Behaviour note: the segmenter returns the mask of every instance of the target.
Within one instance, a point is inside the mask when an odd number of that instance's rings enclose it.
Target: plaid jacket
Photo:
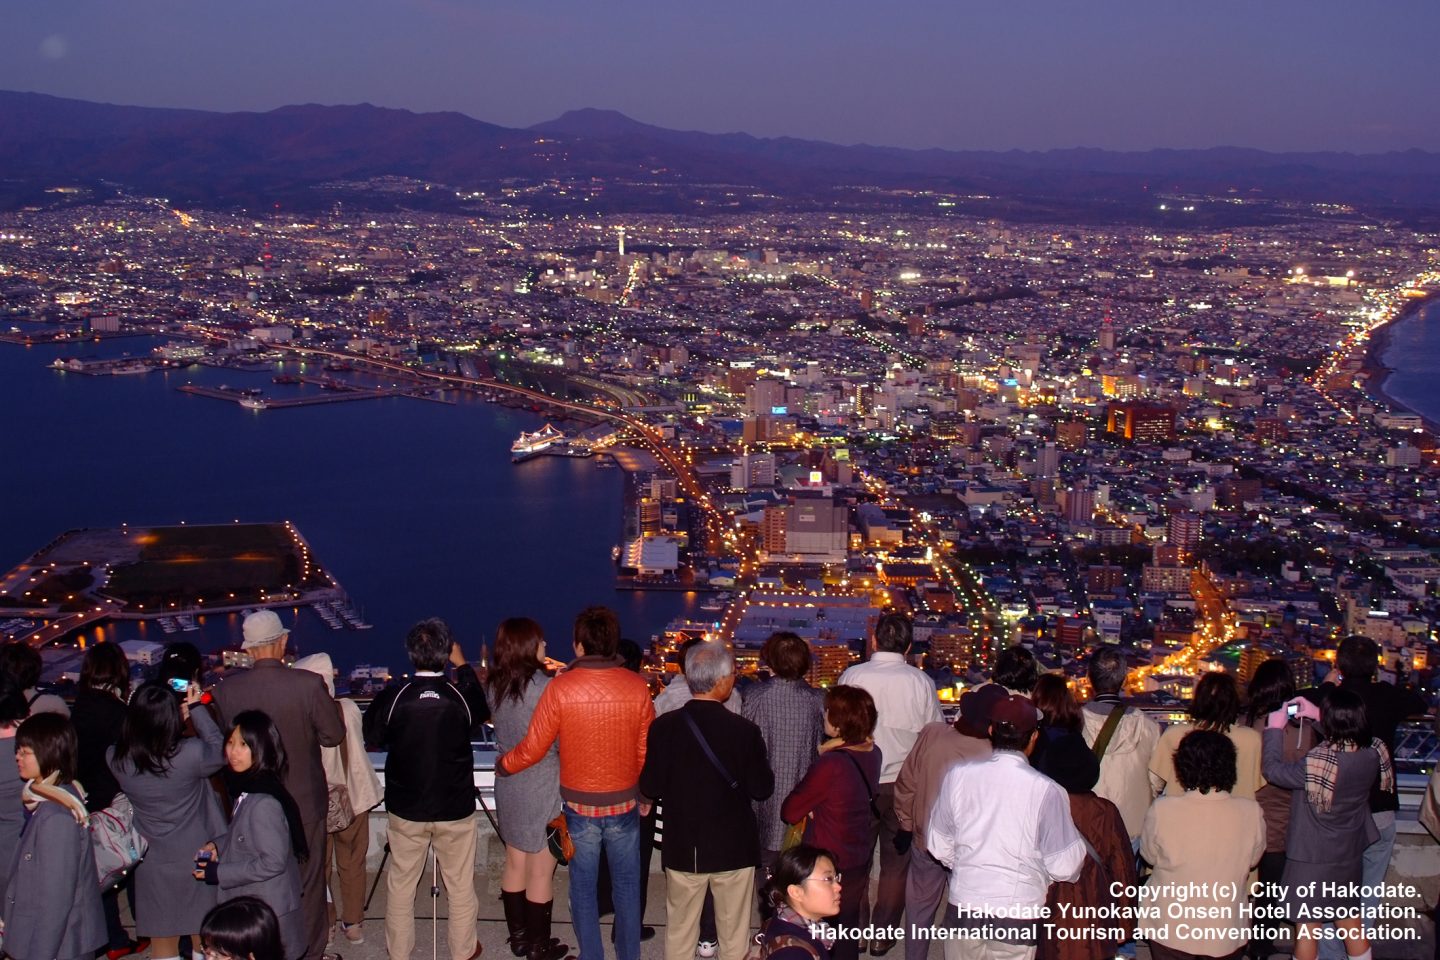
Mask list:
[[[787,826],[780,819],[780,804],[799,782],[816,758],[819,744],[825,739],[823,725],[823,693],[802,680],[772,679],[747,689],[743,704],[743,716],[759,727],[774,776],[774,790],[770,797],[755,804],[762,850],[779,850]]]

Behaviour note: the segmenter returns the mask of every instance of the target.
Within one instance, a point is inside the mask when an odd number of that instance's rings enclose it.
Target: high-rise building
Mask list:
[[[1111,322],[1111,318],[1107,315],[1104,320],[1099,332],[1099,350],[1107,352],[1114,352],[1116,345],[1116,332]]]
[[[1055,442],[1044,443],[1037,451],[1036,458],[1036,477],[1046,479],[1055,477],[1058,473],[1059,459],[1059,451]]]
[[[1198,547],[1203,533],[1204,519],[1201,514],[1188,511],[1178,511],[1170,514],[1167,521],[1167,540],[1182,550],[1187,557]]]
[[[786,403],[786,385],[782,380],[766,378],[757,380],[745,388],[745,409],[747,414],[754,416],[785,415],[788,410]]]
[[[731,467],[730,484],[733,489],[745,489],[773,487],[776,479],[776,460],[773,454],[760,454],[748,453],[736,458]]]
[[[785,554],[787,545],[787,534],[788,508],[784,505],[767,507],[764,512],[762,531],[762,543],[765,552],[770,555]]]
[[[1107,405],[1106,426],[1107,433],[1140,443],[1159,443],[1175,439],[1176,411],[1166,405],[1138,402],[1115,402]]]
[[[1081,525],[1091,523],[1095,510],[1094,491],[1082,484],[1070,488],[1066,491],[1065,504],[1065,520],[1072,525]]]
[[[1085,448],[1088,436],[1088,425],[1083,421],[1068,421],[1056,425],[1056,439],[1059,446],[1065,449],[1079,451]]]
[[[811,642],[812,662],[806,678],[811,685],[817,687],[828,687],[834,685],[842,674],[851,664],[851,651],[847,642],[834,639],[818,639]]]

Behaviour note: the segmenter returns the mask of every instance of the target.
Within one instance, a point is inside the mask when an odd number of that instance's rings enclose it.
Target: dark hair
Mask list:
[[[801,843],[781,852],[773,864],[768,878],[761,891],[762,900],[774,911],[789,905],[788,888],[793,885],[799,886],[815,872],[821,860],[829,860],[834,868],[840,868],[836,856],[826,849]]]
[[[427,618],[416,623],[408,632],[405,638],[406,651],[413,667],[418,671],[439,672],[444,670],[453,642],[451,631],[445,621],[439,618]]]
[[[862,688],[848,685],[837,685],[827,690],[824,699],[825,716],[836,729],[840,738],[847,743],[859,743],[872,735],[877,723],[877,710],[871,694]]]
[[[205,916],[200,927],[200,941],[204,948],[236,960],[285,960],[278,920],[272,908],[257,896],[241,896],[226,901],[214,907]]]
[[[0,645],[0,671],[7,672],[18,682],[23,691],[37,686],[43,667],[43,663],[40,653],[22,641],[12,641]]]
[[[78,686],[82,690],[110,689],[114,691],[122,701],[128,700],[130,685],[129,662],[123,650],[116,643],[103,642],[90,645],[83,657]]]
[[[1050,728],[1074,732],[1082,730],[1083,722],[1080,706],[1071,693],[1065,677],[1057,673],[1047,673],[1039,676],[1031,693],[1031,699],[1044,715],[1044,722]]]
[[[677,663],[678,671],[682,677],[685,673],[685,661],[690,651],[702,643],[707,642],[703,636],[691,636],[682,643],[678,649],[677,654]]]
[[[166,646],[157,673],[157,678],[166,681],[176,678],[198,683],[201,681],[204,661],[197,647],[188,641],[177,641]]]
[[[1281,658],[1269,658],[1258,666],[1248,686],[1247,722],[1252,725],[1259,719],[1269,714],[1294,697],[1296,690],[1294,679],[1287,662]]]
[[[1345,679],[1372,680],[1376,674],[1380,652],[1379,646],[1370,638],[1359,635],[1350,635],[1340,642],[1336,655],[1336,667]]]
[[[1321,705],[1320,733],[1325,740],[1335,744],[1350,743],[1362,746],[1370,744],[1371,736],[1365,704],[1358,694],[1342,688],[1331,690]]]
[[[1109,647],[1101,647],[1091,654],[1088,665],[1088,675],[1094,694],[1117,694],[1122,689],[1128,670],[1128,661],[1120,651]]]
[[[142,683],[131,697],[114,751],[114,762],[126,764],[137,773],[163,775],[168,771],[171,760],[179,748],[183,727],[179,699],[164,681],[155,680]]]
[[[29,706],[24,695],[24,689],[13,676],[4,670],[0,670],[0,725],[8,725],[18,723],[28,715]]]
[[[78,747],[75,729],[69,718],[53,713],[37,713],[21,723],[16,731],[15,748],[28,747],[33,751],[42,777],[58,772],[57,783],[72,783],[76,775]]]
[[[272,774],[278,779],[284,779],[289,766],[282,737],[272,719],[267,713],[257,710],[245,710],[235,716],[230,731],[238,731],[251,752],[253,769],[257,771]]]
[[[772,634],[765,642],[761,652],[761,658],[768,665],[775,676],[781,679],[796,680],[803,678],[808,674],[812,664],[812,654],[809,644],[797,634],[789,631],[781,631]]]
[[[1034,689],[1039,677],[1039,670],[1033,654],[1026,648],[1017,644],[1002,651],[997,657],[992,677],[993,682],[1000,684],[1010,690],[1028,694]]]
[[[1174,755],[1174,766],[1177,780],[1184,789],[1208,793],[1212,790],[1230,791],[1234,788],[1237,777],[1236,749],[1228,736],[1213,730],[1196,729],[1181,738]]]
[[[1212,671],[1204,674],[1196,684],[1189,713],[1195,727],[1224,733],[1233,725],[1239,716],[1241,704],[1238,682],[1232,675],[1223,671]]]
[[[543,664],[537,655],[538,645],[544,641],[543,630],[537,622],[529,618],[518,617],[504,619],[497,628],[494,649],[494,662],[490,669],[486,682],[495,706],[507,700],[521,701],[526,686],[535,674],[543,669]]]
[[[909,617],[898,613],[888,613],[880,617],[875,628],[875,644],[877,652],[905,653],[909,648],[913,640],[913,626]]]
[[[620,629],[618,619],[613,611],[603,606],[592,606],[583,610],[578,614],[574,623],[573,633],[575,645],[579,646],[583,655],[605,657],[615,657],[620,637]]]
[[[622,638],[617,644],[617,653],[621,658],[625,669],[635,673],[640,673],[644,655],[642,649],[636,641],[628,638]]]

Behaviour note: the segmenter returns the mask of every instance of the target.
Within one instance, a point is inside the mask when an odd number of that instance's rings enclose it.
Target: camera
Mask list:
[[[174,691],[181,694],[187,693],[191,682],[187,679],[182,677],[175,677],[169,679],[169,684]]]
[[[1298,717],[1300,709],[1299,704],[1295,703],[1289,703],[1286,708],[1286,714],[1287,718],[1292,719]]]

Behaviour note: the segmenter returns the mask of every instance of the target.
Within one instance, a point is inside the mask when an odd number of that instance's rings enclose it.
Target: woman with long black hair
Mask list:
[[[299,960],[307,945],[304,917],[301,907],[300,862],[310,857],[297,803],[282,784],[287,762],[280,735],[268,714],[254,710],[238,713],[224,745],[227,765],[224,775],[227,791],[234,801],[229,829],[196,851],[194,878],[218,888],[223,899],[251,895],[268,904],[277,916],[286,960]]]
[[[515,775],[495,780],[495,799],[499,824],[505,845],[505,862],[501,879],[501,895],[512,954],[535,960],[560,960],[569,948],[552,937],[553,877],[557,863],[546,842],[546,825],[561,813],[558,754],[554,745],[536,765]],[[545,639],[540,625],[530,618],[510,618],[501,622],[496,633],[494,664],[487,675],[484,690],[492,714],[498,749],[503,754],[522,741],[541,694],[550,680],[545,671]]]
[[[117,741],[124,721],[131,685],[128,658],[117,643],[102,642],[90,645],[83,655],[78,688],[71,713],[78,743],[78,780],[85,787],[87,809],[93,813],[111,806],[118,792],[118,785],[106,761],[106,753]],[[116,960],[147,949],[149,941],[132,939],[121,922],[119,906],[120,890],[129,885],[132,878],[126,876],[121,883],[103,892],[102,899],[109,938],[107,960]],[[134,887],[129,887],[132,915],[134,911]]]
[[[109,765],[120,789],[132,803],[136,828],[150,847],[134,874],[136,896],[135,915],[137,935],[152,938],[152,960],[177,960],[180,937],[197,935],[204,916],[216,902],[215,888],[195,883],[191,877],[196,849],[224,830],[224,816],[208,778],[224,765],[223,736],[206,708],[193,709],[200,699],[200,688],[192,682],[182,697],[165,682],[150,681],[137,688],[129,703],[119,739],[109,753]],[[194,725],[197,737],[182,736],[187,717]]]

